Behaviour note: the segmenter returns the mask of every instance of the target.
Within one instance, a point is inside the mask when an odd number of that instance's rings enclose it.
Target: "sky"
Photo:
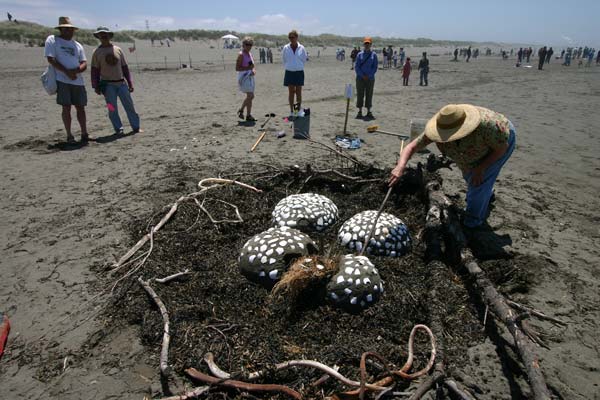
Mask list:
[[[566,45],[587,45],[600,48],[600,0],[495,0],[470,0],[380,1],[304,0],[300,1],[264,0],[191,1],[123,0],[70,1],[54,0],[0,0],[0,5],[18,19],[54,26],[61,15],[70,16],[74,24],[84,28],[95,28],[104,24],[114,30],[125,29],[145,30],[147,20],[151,30],[182,29],[204,29],[227,30],[245,33],[252,32],[283,34],[294,28],[302,34],[314,35],[328,33],[351,36],[372,36],[409,38],[429,38],[437,40],[462,40],[466,41]]]

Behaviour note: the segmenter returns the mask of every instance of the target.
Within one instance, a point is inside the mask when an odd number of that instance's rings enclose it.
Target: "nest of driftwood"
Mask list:
[[[393,190],[383,210],[403,219],[415,240],[412,253],[401,258],[370,257],[386,283],[386,292],[378,303],[359,314],[349,314],[328,304],[318,294],[324,277],[334,274],[336,258],[344,252],[336,242],[337,231],[343,222],[360,211],[378,209],[387,191],[387,172],[374,169],[320,170],[309,167],[268,168],[250,173],[235,173],[201,182],[199,191],[191,194],[181,193],[177,201],[148,216],[141,216],[129,225],[133,241],[143,238],[111,269],[113,303],[105,315],[116,323],[137,324],[143,343],[159,353],[164,392],[150,394],[157,398],[171,395],[168,383],[172,374],[187,375],[199,383],[197,389],[168,398],[219,397],[251,392],[256,396],[281,398],[362,397],[383,397],[401,393],[416,399],[433,388],[467,399],[480,389],[470,379],[457,379],[446,371],[457,370],[468,361],[466,350],[485,339],[482,319],[492,312],[524,346],[520,353],[536,399],[548,394],[538,364],[531,372],[529,366],[535,360],[535,331],[523,323],[532,310],[514,312],[494,284],[519,281],[518,290],[526,290],[531,282],[514,260],[497,260],[489,264],[498,279],[489,281],[466,246],[454,207],[443,194],[437,168],[449,165],[443,160],[431,159],[428,166],[410,170]],[[286,195],[303,192],[319,193],[328,197],[339,207],[339,222],[327,232],[310,235],[319,244],[319,256],[327,266],[321,276],[308,275],[296,265],[272,292],[248,281],[238,271],[237,256],[246,239],[271,227],[271,210]]]

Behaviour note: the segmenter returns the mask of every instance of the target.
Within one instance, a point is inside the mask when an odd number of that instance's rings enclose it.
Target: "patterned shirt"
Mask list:
[[[456,162],[460,169],[465,172],[479,165],[491,152],[508,144],[510,132],[509,121],[504,115],[482,107],[476,107],[480,114],[480,122],[477,128],[471,133],[464,138],[449,142],[436,144],[441,153]],[[422,133],[416,139],[416,151],[420,151],[433,142]]]

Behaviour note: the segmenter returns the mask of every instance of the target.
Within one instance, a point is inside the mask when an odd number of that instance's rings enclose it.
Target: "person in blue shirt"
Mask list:
[[[357,96],[357,104],[358,112],[356,118],[363,119],[362,109],[364,105],[367,109],[367,113],[364,118],[370,120],[376,119],[371,112],[372,104],[373,90],[375,81],[375,77],[378,67],[378,61],[376,53],[371,50],[372,40],[370,37],[365,37],[363,41],[364,46],[364,50],[358,53],[355,64]]]

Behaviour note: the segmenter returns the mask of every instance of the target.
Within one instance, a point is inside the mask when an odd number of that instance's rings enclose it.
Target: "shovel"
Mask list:
[[[264,114],[266,115],[264,116],[268,118],[267,119],[260,127],[260,129],[263,129],[271,119],[272,118],[276,116],[277,115],[273,113]]]
[[[403,140],[407,140],[410,139],[410,136],[392,132],[380,130],[378,125],[372,125],[367,128],[368,133],[378,133],[385,134],[393,136],[398,137]]]

